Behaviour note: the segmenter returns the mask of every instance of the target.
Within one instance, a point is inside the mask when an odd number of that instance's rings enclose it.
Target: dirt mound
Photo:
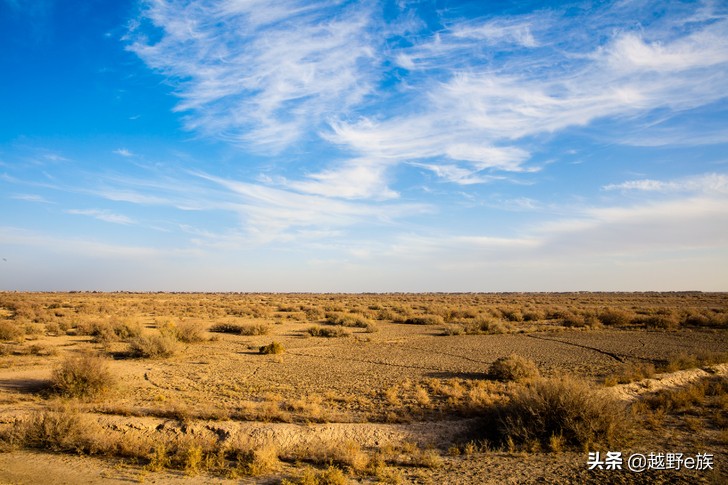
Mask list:
[[[644,394],[665,390],[673,389],[685,386],[700,379],[714,375],[728,375],[728,364],[719,364],[699,369],[690,369],[669,373],[659,374],[652,378],[644,379],[639,381],[607,388],[600,391],[606,395],[627,402],[631,402],[636,400]]]

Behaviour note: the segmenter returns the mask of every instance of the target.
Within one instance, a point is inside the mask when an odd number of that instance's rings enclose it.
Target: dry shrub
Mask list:
[[[66,397],[92,397],[108,390],[115,385],[116,379],[108,368],[108,364],[103,358],[92,355],[85,355],[77,357],[70,357],[63,361],[53,372],[51,379],[52,388],[57,393]]]
[[[273,473],[280,468],[280,462],[277,447],[272,444],[268,444],[246,451],[239,451],[237,454],[237,465],[232,474],[233,476],[238,475],[259,476]]]
[[[456,336],[465,334],[465,329],[462,325],[456,324],[446,324],[443,330],[443,334],[441,335],[448,336]]]
[[[392,321],[396,320],[399,316],[399,314],[389,309],[381,309],[377,314],[377,320],[383,321],[387,320]]]
[[[439,453],[435,449],[430,448],[422,450],[418,453],[414,455],[413,465],[428,468],[440,468],[443,464],[443,460]]]
[[[45,325],[45,331],[46,335],[54,335],[54,336],[62,334],[62,330],[60,326],[57,322],[50,322]]]
[[[112,320],[111,325],[114,333],[119,339],[124,340],[137,337],[142,334],[142,327],[138,322],[134,321],[124,321]]]
[[[628,435],[630,422],[623,406],[616,401],[609,400],[591,390],[588,385],[570,378],[539,379],[525,387],[519,389],[506,404],[497,406],[498,423],[496,440],[502,443],[529,449],[541,447],[547,449],[555,443],[564,446],[585,449],[619,446]]]
[[[725,394],[728,389],[728,379],[719,377],[712,379],[704,379],[686,386],[675,389],[663,390],[644,398],[644,402],[652,411],[661,411],[667,413],[682,413],[690,411],[697,407],[702,408],[706,400],[706,396],[719,396]]]
[[[168,449],[166,444],[163,442],[157,444],[153,449],[149,457],[149,462],[144,468],[148,470],[157,472],[171,465],[171,461],[168,455]]]
[[[314,326],[307,329],[308,334],[314,337],[322,337],[329,338],[344,337],[349,336],[349,333],[344,330],[340,327],[328,327]]]
[[[490,365],[488,373],[492,378],[503,381],[517,381],[539,377],[540,373],[537,366],[534,361],[512,353],[510,356],[499,358]]]
[[[177,352],[178,344],[176,338],[173,334],[165,332],[160,334],[144,335],[131,339],[129,342],[131,354],[138,357],[147,358],[163,358],[172,356]]]
[[[394,468],[387,467],[386,464],[381,464],[383,465],[378,466],[373,469],[373,475],[377,478],[378,483],[390,485],[401,485],[406,483],[405,475],[401,470]]]
[[[387,403],[391,405],[397,406],[401,404],[401,401],[399,395],[399,388],[396,386],[392,386],[383,391],[383,395]]]
[[[188,343],[193,343],[205,341],[204,331],[202,326],[200,323],[191,321],[185,321],[178,324],[175,328],[175,335],[178,341]]]
[[[24,335],[24,331],[14,323],[10,321],[4,320],[6,321],[0,321],[0,340],[16,340],[20,338]]]
[[[664,366],[664,371],[669,372],[675,372],[675,371],[702,367],[704,366],[728,362],[728,352],[717,352],[705,351],[694,355],[690,354],[682,353],[677,356],[670,359]]]
[[[54,347],[43,344],[31,344],[28,350],[31,355],[42,356],[52,356],[58,354],[58,348]]]
[[[284,346],[278,342],[274,341],[269,344],[259,348],[259,354],[282,354],[285,350]]]
[[[349,327],[366,328],[372,324],[371,320],[361,315],[348,314],[344,314],[336,312],[331,312],[326,314],[326,323],[333,325],[339,325]]]
[[[76,333],[79,335],[87,335],[92,336],[95,342],[106,343],[114,342],[120,340],[127,340],[139,337],[143,331],[141,325],[137,322],[115,319],[101,322],[97,321],[88,322],[88,321],[79,322],[76,327]]]
[[[505,320],[512,322],[522,322],[524,319],[523,315],[520,309],[506,308],[500,308],[499,310]]]
[[[428,392],[425,388],[419,385],[414,388],[414,397],[417,403],[422,406],[427,406],[431,404],[431,399]]]
[[[653,377],[656,372],[655,366],[650,363],[631,363],[625,364],[615,374],[604,379],[604,383],[607,385],[626,384],[632,382]]]
[[[260,323],[258,324],[248,324],[226,323],[219,323],[212,326],[209,330],[210,332],[225,333],[249,336],[266,335],[270,332],[270,325]]]
[[[177,452],[180,455],[182,464],[186,475],[190,476],[194,476],[199,474],[203,465],[203,450],[201,446],[196,444],[190,444]]]
[[[561,314],[562,325],[568,327],[597,327],[601,326],[601,322],[595,314],[587,313],[578,313],[567,311]]]
[[[694,327],[706,327],[725,328],[728,324],[728,313],[717,313],[713,311],[709,312],[688,311],[682,318],[682,325]]]
[[[350,483],[346,476],[342,470],[332,465],[323,470],[318,470],[311,468],[306,468],[300,476],[291,480],[285,479],[281,481],[281,485],[346,485]]]
[[[80,413],[76,408],[68,406],[63,406],[43,411],[38,411],[32,414],[29,419],[18,424],[14,430],[13,445],[31,448],[37,448],[55,451],[74,452],[87,452],[93,449],[93,441],[94,427]]]
[[[350,440],[335,443],[335,444],[329,448],[327,455],[329,460],[335,463],[346,466],[357,472],[364,471],[369,463],[369,456],[362,450],[360,445],[356,441]]]
[[[426,325],[444,325],[445,322],[442,316],[438,315],[420,315],[414,316],[405,319],[403,323],[407,324]]]
[[[618,309],[606,309],[598,313],[597,317],[603,325],[612,326],[625,326],[629,325],[634,317],[634,315],[626,311]]]
[[[508,333],[513,331],[513,326],[503,321],[484,316],[478,316],[474,321],[466,323],[464,328],[466,333],[471,335],[484,334],[501,334]]]
[[[433,448],[428,448],[422,449],[417,443],[409,441],[404,441],[396,445],[386,444],[380,447],[380,457],[375,457],[375,460],[381,459],[404,466],[413,466],[431,468],[437,468],[443,465],[443,460],[439,453]]]
[[[665,312],[640,317],[634,320],[646,327],[667,330],[673,330],[677,328],[680,322],[676,316],[669,312]]]

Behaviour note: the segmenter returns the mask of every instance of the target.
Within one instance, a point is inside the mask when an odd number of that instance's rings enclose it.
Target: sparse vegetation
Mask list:
[[[226,478],[258,477],[270,482],[311,483],[368,482],[393,483],[447,479],[452,472],[502,457],[491,450],[518,452],[517,460],[533,461],[532,451],[625,449],[625,438],[633,437],[635,449],[659,449],[665,445],[654,437],[667,436],[689,448],[693,442],[728,444],[725,366],[715,365],[728,360],[724,345],[728,319],[728,297],[724,294],[680,293],[451,294],[325,295],[299,294],[262,294],[0,293],[0,442],[0,451],[24,448],[115,457],[140,473],[163,472]],[[695,366],[716,374],[682,384],[707,373],[697,370],[621,388],[604,389],[600,382],[617,385]],[[115,372],[95,390],[93,382],[104,368]],[[630,403],[630,412],[605,398],[611,394]],[[674,377],[679,386],[649,393]],[[80,365],[78,361],[93,354],[100,365]],[[470,437],[464,432],[476,419],[481,423]],[[578,374],[578,378],[557,378],[563,371]],[[57,372],[64,377],[56,384],[47,378]],[[441,332],[452,337],[431,338]],[[286,356],[274,355],[286,347]]]

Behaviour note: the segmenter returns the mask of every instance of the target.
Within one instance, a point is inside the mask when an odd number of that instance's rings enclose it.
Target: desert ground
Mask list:
[[[0,292],[0,483],[294,483],[728,483],[728,293],[311,294],[28,293]],[[682,453],[684,458],[702,456],[702,464],[666,465],[657,459],[643,472],[628,470],[627,456]],[[622,469],[590,469],[590,453],[622,452]]]

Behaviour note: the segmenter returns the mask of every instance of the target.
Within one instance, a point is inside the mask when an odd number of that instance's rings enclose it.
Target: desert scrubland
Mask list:
[[[0,483],[334,483],[725,483],[728,479],[728,293],[315,294],[26,293],[0,292]],[[628,470],[627,459],[634,454],[650,455],[650,466],[642,472]],[[599,460],[594,453],[622,452],[621,470]],[[701,462],[674,462],[677,452]]]

